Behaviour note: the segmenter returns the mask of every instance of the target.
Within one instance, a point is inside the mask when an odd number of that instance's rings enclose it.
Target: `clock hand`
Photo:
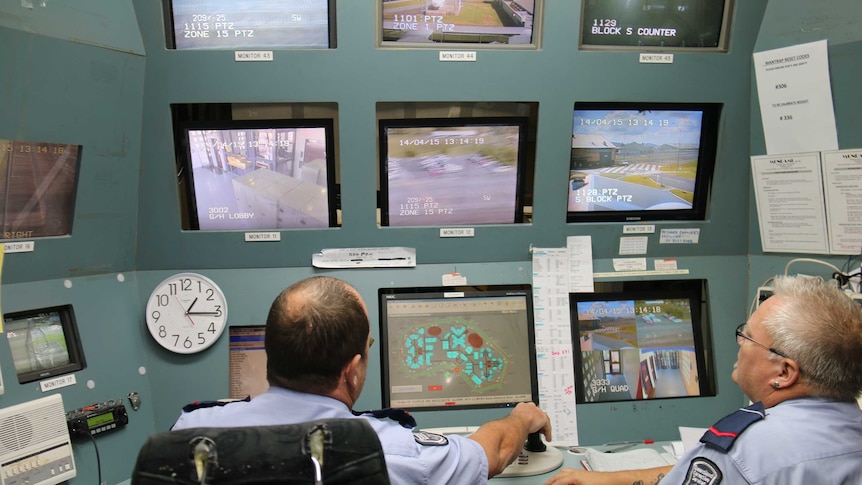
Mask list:
[[[188,311],[184,311],[185,315],[192,325],[193,327],[195,324],[194,320],[191,317]],[[178,297],[174,297],[182,309],[183,306]],[[192,303],[193,306],[194,304],[197,299],[197,297]]]
[[[196,297],[185,311],[186,315],[190,314],[192,308],[198,299],[197,297]]]
[[[223,313],[219,312],[187,312],[188,315],[210,315],[219,316]]]

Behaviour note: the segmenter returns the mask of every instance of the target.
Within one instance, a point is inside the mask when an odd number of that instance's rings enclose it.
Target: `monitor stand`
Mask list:
[[[530,438],[516,460],[493,478],[518,477],[540,475],[550,472],[562,466],[563,462],[563,454],[559,449],[542,444],[536,432]],[[477,426],[440,427],[422,430],[439,434],[458,434],[466,436],[476,431]],[[530,449],[537,449],[544,446],[544,451],[530,451]]]

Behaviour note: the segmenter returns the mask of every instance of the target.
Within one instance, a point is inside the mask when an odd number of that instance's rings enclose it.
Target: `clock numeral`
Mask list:
[[[210,288],[209,287],[206,291],[207,296],[206,299],[208,301],[213,301],[214,290]]]
[[[206,343],[206,340],[202,331],[197,334],[198,336],[198,345],[202,345]]]
[[[167,336],[166,329],[164,325],[160,326],[159,327],[159,333],[158,333],[160,338],[164,338]]]
[[[191,289],[191,283],[192,283],[191,279],[187,278],[181,278],[179,281],[181,285],[181,290],[184,291],[190,291]]]
[[[161,316],[159,311],[155,310],[151,313],[151,318],[152,318],[154,322],[158,322],[158,321],[160,317]]]
[[[161,294],[157,295],[157,305],[161,307],[164,307],[169,305],[169,296],[165,294]]]
[[[215,324],[215,322],[211,322],[207,330],[211,333],[216,333]]]

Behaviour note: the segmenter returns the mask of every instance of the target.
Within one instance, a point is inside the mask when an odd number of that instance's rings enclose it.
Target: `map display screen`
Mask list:
[[[383,405],[411,410],[428,410],[448,408],[483,408],[512,406],[519,402],[534,401],[538,399],[533,320],[532,295],[529,285],[494,285],[486,286],[434,288],[380,288],[380,318]]]

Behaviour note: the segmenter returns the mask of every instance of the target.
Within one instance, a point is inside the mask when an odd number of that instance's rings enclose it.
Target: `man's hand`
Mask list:
[[[657,485],[669,472],[673,466],[668,466],[638,470],[630,470],[614,472],[596,472],[566,468],[561,470],[543,484],[546,485]]]
[[[547,441],[551,440],[551,426],[549,417],[533,403],[519,403],[508,416],[497,420],[491,421],[483,425],[473,434],[469,438],[479,443],[485,451],[489,465],[489,478],[500,473],[517,458],[524,446],[528,433],[541,432]]]

